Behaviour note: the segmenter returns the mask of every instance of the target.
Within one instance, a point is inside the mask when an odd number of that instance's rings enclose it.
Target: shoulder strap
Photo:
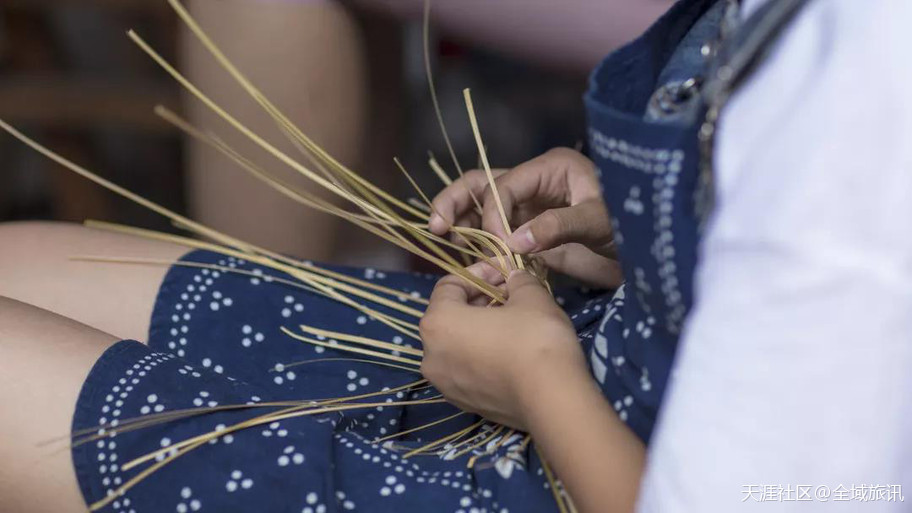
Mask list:
[[[700,186],[698,190],[697,206],[702,226],[712,209],[714,196],[713,186],[715,142],[719,117],[733,94],[765,61],[785,30],[811,0],[770,0],[750,17],[720,48],[702,92],[706,111],[704,122],[698,134],[701,151]]]

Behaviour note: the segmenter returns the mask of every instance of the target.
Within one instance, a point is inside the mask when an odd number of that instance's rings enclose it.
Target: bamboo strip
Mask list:
[[[423,25],[423,52],[425,71],[432,103],[439,126],[450,156],[460,178],[464,177],[464,173],[453,148],[439,104],[431,67],[429,47],[430,31],[430,20],[431,4],[430,0],[425,0],[424,6]],[[478,199],[472,190],[462,181],[463,185],[473,201],[478,213],[481,214],[483,209]],[[452,182],[443,170],[437,166],[441,170],[438,174],[446,185],[450,185]],[[432,168],[437,172],[432,163]]]
[[[466,412],[460,411],[460,412],[432,422],[424,424],[420,426],[375,439],[373,443],[379,443],[396,438],[397,438],[416,432],[436,426],[466,414]]]
[[[483,425],[486,421],[483,419],[457,432],[430,443],[426,444],[403,455],[403,459],[406,459],[410,457],[424,452],[444,444],[449,441],[460,437]]]
[[[401,363],[414,365],[420,367],[420,361],[410,359],[380,352],[341,344],[333,344],[313,339],[296,334],[282,326],[281,331],[287,335],[297,340],[305,342],[310,344],[338,350],[365,355],[371,356]]]
[[[371,338],[321,329],[305,325],[299,325],[300,329],[305,332],[328,338],[341,340],[365,345],[379,349],[384,349],[394,351],[419,357],[423,357],[423,351],[408,346],[395,344],[377,340]]]
[[[113,231],[131,234],[157,240],[161,240],[199,249],[206,249],[226,255],[244,259],[284,272],[307,283],[329,298],[350,306],[368,315],[413,338],[420,339],[414,332],[418,329],[417,325],[393,318],[383,313],[355,302],[339,293],[332,287],[322,284],[320,277],[311,277],[301,268],[296,268],[275,262],[255,254],[246,254],[223,247],[183,237],[103,222],[91,221],[87,225]],[[374,297],[382,302],[389,300],[359,290],[356,294],[370,300]]]

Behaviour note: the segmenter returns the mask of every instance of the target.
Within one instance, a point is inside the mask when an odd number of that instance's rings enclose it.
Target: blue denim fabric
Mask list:
[[[702,53],[702,49],[707,45],[713,46],[722,36],[722,28],[727,19],[737,15],[738,5],[734,0],[719,0],[699,19],[684,37],[659,75],[657,83],[659,86],[648,104],[645,119],[652,122],[686,124],[694,123],[700,111],[700,103],[698,99],[699,86],[702,80],[710,58]],[[688,80],[693,86],[688,88]]]

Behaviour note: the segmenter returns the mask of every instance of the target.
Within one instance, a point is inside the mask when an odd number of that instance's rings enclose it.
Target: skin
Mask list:
[[[645,447],[621,421],[593,383],[571,322],[536,278],[523,271],[514,271],[506,281],[507,304],[491,309],[476,300],[480,294],[456,276],[445,277],[437,284],[420,327],[425,349],[422,372],[451,401],[469,411],[531,433],[567,487],[581,512],[633,512],[645,458]],[[436,219],[431,222],[431,230],[443,235],[454,220],[484,228],[504,236],[512,250],[525,255],[565,255],[545,261],[559,264],[562,272],[601,284],[616,284],[621,280],[619,266],[603,251],[610,238],[610,223],[591,161],[569,149],[557,149],[497,176],[496,183],[511,225],[519,225],[511,237],[506,235],[490,189],[474,173],[466,176],[465,183],[454,183],[435,198]],[[468,269],[494,285],[501,285],[502,275],[483,262]],[[474,207],[468,190],[484,198],[482,217],[468,215]],[[598,279],[591,272],[592,264],[606,274]]]
[[[53,223],[7,223],[0,227],[0,312],[0,405],[4,406],[0,419],[0,505],[0,511],[53,513],[86,512],[86,507],[77,485],[69,450],[63,441],[68,437],[77,396],[84,380],[95,361],[110,345],[123,338],[145,339],[156,293],[166,271],[165,267],[119,266],[71,261],[70,256],[103,254],[174,260],[185,252],[183,248],[147,240],[87,229],[77,225]]]
[[[515,231],[510,236],[506,233],[485,173],[479,170],[470,170],[434,198],[430,230],[439,235],[447,234],[451,225],[482,228],[504,239],[513,252],[540,257],[551,269],[600,288],[616,288],[622,281],[619,263],[613,257],[612,232],[607,209],[602,199],[595,167],[591,161],[578,152],[565,148],[556,148],[510,170],[497,170],[495,180],[506,215]],[[480,216],[476,211],[472,195],[481,200],[483,211]]]
[[[461,0],[457,2],[439,0],[432,3],[432,26],[471,43],[487,47],[511,56],[553,68],[576,73],[587,72],[614,49],[643,32],[650,24],[673,4],[674,0],[565,0],[558,2],[549,0]],[[420,18],[425,0],[351,0],[356,5],[384,11],[399,17]]]
[[[187,2],[192,14],[242,71],[300,128],[340,161],[375,182],[388,184],[398,176],[390,161],[401,144],[397,140],[401,102],[393,91],[401,91],[398,32],[382,28],[385,19],[420,19],[424,0],[350,0],[351,6],[384,14],[359,19],[345,2],[311,1],[191,0]],[[459,39],[533,63],[580,76],[589,71],[605,55],[637,35],[672,4],[673,0],[575,0],[556,2],[549,0],[461,0],[433,2],[433,27]],[[287,202],[213,149],[188,137],[186,147],[188,204],[195,219],[247,241],[301,258],[357,264],[360,258],[376,266],[376,240],[368,237],[338,238],[342,224],[333,217]],[[184,28],[180,43],[181,64],[191,81],[256,132],[292,156],[299,155],[268,116],[236,85]],[[189,97],[183,110],[195,125],[214,130],[230,145],[274,174],[309,192],[320,193],[319,189],[258,149]],[[239,214],[239,206],[246,212],[257,212],[256,216]]]
[[[76,397],[93,363],[112,344],[123,338],[145,339],[155,296],[166,269],[155,267],[101,265],[68,260],[74,254],[105,254],[174,260],[185,251],[177,246],[65,225],[30,223],[0,225],[0,374],[0,462],[0,511],[69,513],[86,511],[65,446],[46,443],[68,436]],[[570,323],[533,278],[520,272],[504,284],[510,298],[506,307],[481,309],[474,292],[452,277],[441,280],[421,328],[429,351],[422,370],[458,405],[531,432],[583,511],[632,511],[643,463],[643,447],[613,413],[591,382]],[[356,168],[365,155],[364,134],[368,109],[363,41],[349,14],[334,2],[274,3],[268,10],[235,0],[214,3],[191,1],[191,10],[230,56],[286,113],[335,156]],[[466,40],[548,65],[580,72],[640,31],[673,3],[669,0],[578,0],[574,6],[556,2],[439,2],[435,9],[435,24]],[[520,221],[533,223],[508,240],[519,254],[537,253],[554,269],[603,287],[618,284],[618,267],[604,247],[610,236],[603,205],[592,199],[591,177],[585,178],[579,157],[554,155],[501,174]],[[204,222],[280,251],[323,259],[333,254],[336,221],[290,207],[207,148],[190,142],[188,151],[190,200],[195,212]],[[234,87],[224,87],[226,78],[186,36],[182,43],[182,60],[190,78],[259,133],[268,135],[277,129]],[[192,122],[218,130],[226,141],[245,154],[256,153],[195,105],[186,109]],[[420,0],[356,0],[403,17],[420,13]],[[465,225],[483,221],[492,228],[490,198],[474,172],[467,178],[486,202],[483,219],[460,210]],[[441,202],[462,193],[451,187],[435,200],[442,212],[457,214]],[[542,180],[545,171],[564,170],[564,183]],[[495,273],[481,265],[473,271],[494,281]],[[257,216],[237,216],[237,205]],[[296,63],[277,68],[275,62]]]
[[[72,255],[103,254],[174,260],[186,251],[179,246],[63,224],[20,223],[0,225],[0,240],[6,249],[0,253],[0,402],[8,413],[0,417],[0,494],[0,511],[62,512],[85,511],[66,446],[46,442],[67,437],[78,392],[97,356],[119,339],[131,337],[143,340],[165,267],[103,264],[72,261]],[[509,299],[503,307],[486,308],[478,292],[453,275],[443,278],[436,287],[420,328],[426,351],[421,370],[447,398],[464,409],[532,434],[583,512],[632,512],[644,462],[644,447],[615,414],[592,381],[571,322],[536,279],[524,272],[514,272],[504,284],[502,276],[485,264],[477,264],[469,270],[505,290]],[[599,252],[610,233],[604,208],[593,208],[592,164],[571,150],[558,150],[500,174],[501,191],[512,212],[524,212],[523,226],[532,232],[535,243],[526,253],[557,249],[580,233],[589,234],[575,244],[608,263],[612,261]],[[456,183],[434,199],[442,215],[460,215],[472,207],[465,188]],[[490,222],[492,196],[483,192],[485,217],[477,222]],[[522,234],[508,240],[515,249],[524,245]],[[541,178],[556,172],[561,178],[550,181]],[[545,209],[537,213],[530,205]]]
[[[491,308],[470,304],[475,291],[454,275],[441,279],[432,296],[430,308],[421,321],[421,333],[426,349],[421,371],[449,400],[462,408],[531,434],[569,491],[580,512],[632,512],[645,461],[645,447],[619,419],[593,382],[570,321],[536,279],[526,272],[515,271],[506,283],[509,301],[503,307]]]
[[[57,314],[7,298],[0,297],[0,399],[4,413],[0,418],[0,490],[0,510],[11,512],[84,513],[87,509],[78,488],[67,443],[74,407],[81,386],[95,360],[118,338]]]
[[[229,57],[299,128],[345,165],[366,173],[363,159],[366,152],[369,96],[366,51],[361,30],[349,11],[336,2],[252,2],[248,0],[196,0],[189,3],[190,12]],[[244,171],[213,147],[186,137],[187,188],[190,211],[196,220],[255,244],[298,257],[326,261],[335,258],[338,250],[336,236],[343,223],[334,217],[291,202]],[[191,81],[254,131],[303,163],[307,162],[266,113],[228,75],[191,33],[182,26],[180,43],[181,65]],[[263,167],[268,173],[302,189],[320,193],[312,183],[267,154],[187,94],[184,109],[192,124],[212,130],[233,148]]]

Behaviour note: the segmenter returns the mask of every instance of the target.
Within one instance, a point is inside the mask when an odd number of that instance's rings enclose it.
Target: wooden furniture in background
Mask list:
[[[4,0],[0,5],[0,117],[27,130],[67,156],[121,182],[134,183],[169,181],[171,188],[180,188],[179,138],[150,111],[157,103],[179,108],[179,92],[175,84],[156,69],[124,35],[125,30],[136,26],[171,60],[176,55],[176,19],[165,1],[152,0]],[[0,212],[0,218],[37,217],[76,221],[89,217],[123,219],[121,203],[99,189],[56,169],[54,164],[34,158],[10,140],[0,140]],[[161,163],[143,162],[127,166],[111,154],[128,152],[135,145],[138,158],[150,159],[161,153]],[[158,173],[158,168],[169,168],[158,177],[143,177],[136,174]],[[168,151],[153,151],[148,148],[165,146]],[[22,187],[23,181],[32,184],[31,188]],[[34,183],[42,184],[36,194]]]

